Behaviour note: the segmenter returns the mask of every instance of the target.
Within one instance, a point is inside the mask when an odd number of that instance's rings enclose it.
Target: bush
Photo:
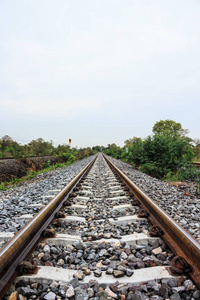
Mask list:
[[[70,162],[70,163],[74,162],[76,158],[75,157],[75,156],[70,153],[60,153],[62,154],[58,154],[60,155],[58,156],[62,158],[64,162]]]
[[[50,167],[51,163],[51,161],[49,159],[48,161],[42,164],[42,169],[44,169]]]
[[[160,135],[155,135],[154,137],[148,136],[143,143],[144,151],[144,160],[145,164],[142,165],[141,170],[142,171],[150,175],[154,176],[158,178],[163,178],[167,176],[168,177],[176,175],[179,170],[179,177],[183,176],[183,177],[187,178],[191,176],[190,166],[193,159],[194,155],[192,151],[192,147],[186,138],[181,138],[177,137],[175,138],[170,136]],[[181,167],[183,169],[181,172]]]
[[[150,163],[146,163],[141,166],[140,171],[154,177],[161,179],[163,178],[165,174],[170,172],[170,169],[165,168],[161,168],[160,165],[155,162],[148,162]]]
[[[129,148],[130,153],[129,153],[128,157],[128,161],[132,161],[135,165],[137,167],[138,167],[145,162],[144,147],[144,143],[140,138],[136,138],[133,143],[132,147]]]

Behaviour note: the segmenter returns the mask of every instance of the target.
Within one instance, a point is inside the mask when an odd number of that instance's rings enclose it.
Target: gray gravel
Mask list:
[[[138,213],[138,207],[133,207],[115,212],[113,210],[113,206],[132,202],[132,197],[122,183],[118,182],[103,161],[101,157],[99,157],[85,179],[80,182],[68,201],[72,204],[81,204],[87,207],[84,211],[75,210],[71,207],[66,207],[62,210],[68,215],[85,216],[86,223],[72,221],[66,222],[61,219],[54,222],[49,226],[55,228],[56,232],[80,234],[82,241],[77,241],[71,244],[63,245],[57,245],[52,238],[51,242],[46,244],[42,242],[35,250],[30,258],[31,261],[35,261],[38,266],[49,266],[58,268],[71,269],[75,270],[74,279],[69,282],[53,281],[49,284],[35,283],[37,282],[20,280],[16,285],[11,296],[12,298],[8,295],[4,297],[5,300],[18,299],[23,300],[44,299],[51,300],[58,299],[68,300],[66,299],[79,300],[86,299],[97,300],[115,299],[126,300],[178,300],[182,299],[187,300],[191,299],[196,300],[200,298],[200,292],[190,279],[183,277],[170,279],[152,280],[135,286],[131,278],[136,269],[149,268],[153,266],[168,266],[174,256],[165,243],[161,239],[151,240],[144,244],[140,244],[130,245],[124,241],[120,241],[121,236],[131,234],[134,232],[146,232],[149,227],[149,221],[146,219],[124,225],[116,225],[109,221],[108,217],[115,219],[121,216],[126,216]],[[99,284],[98,280],[103,273],[116,278],[115,284]],[[112,242],[105,242],[101,243],[91,242],[103,238],[108,239],[112,237],[117,239]],[[93,273],[95,279],[83,284],[81,279]],[[119,277],[130,277],[127,283],[119,283]]]
[[[36,204],[40,203],[45,205],[50,199],[43,197],[52,194],[48,190],[62,189],[69,182],[91,161],[94,156],[92,156],[85,159],[79,161],[71,165],[61,169],[57,169],[43,174],[40,174],[33,178],[32,180],[24,182],[18,185],[14,188],[11,188],[5,191],[0,191],[0,232],[16,232],[28,221],[25,219],[17,219],[22,215],[27,214],[31,214],[35,215],[42,207],[31,207],[30,204]]]
[[[176,279],[154,281],[137,286],[133,284],[127,284],[125,283],[121,284],[117,281],[113,284],[109,285],[105,284],[98,284],[98,280],[90,280],[88,284],[80,285],[79,277],[75,277],[71,282],[67,283],[54,281],[49,285],[38,283],[27,283],[22,280],[17,283],[16,287],[16,291],[12,294],[13,298],[12,299],[28,300],[35,299],[37,300],[42,299],[50,300],[61,299],[65,300],[69,299],[76,300],[111,300],[115,299],[128,300],[180,300],[200,300],[200,290],[196,289],[191,280],[183,280],[178,282]],[[4,297],[5,300],[10,300],[9,297]],[[18,295],[18,298],[14,298]]]
[[[126,175],[148,195],[156,202],[172,217],[200,242],[200,200],[195,195],[195,187],[190,184],[186,183],[184,185],[180,185],[178,188],[174,185],[171,185],[165,182],[147,175],[139,171],[134,169],[131,165],[127,164],[113,158],[109,157],[112,162]],[[191,194],[191,196],[185,195],[187,194]]]

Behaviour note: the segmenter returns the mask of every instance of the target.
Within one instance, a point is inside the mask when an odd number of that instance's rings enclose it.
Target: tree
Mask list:
[[[183,129],[181,124],[176,122],[172,120],[161,120],[157,122],[156,122],[152,130],[155,135],[164,135],[174,137],[186,137],[184,136],[190,132],[186,129]]]
[[[131,138],[127,140],[124,141],[125,146],[128,147],[132,147],[134,143],[138,141],[139,140],[141,140],[141,138],[140,138],[135,137]]]
[[[172,174],[176,175],[178,171],[184,168],[183,173],[184,173],[185,168],[189,167],[193,159],[194,155],[191,144],[187,140],[180,137],[174,138],[173,136],[161,135],[156,135],[154,136],[149,136],[145,139],[143,143],[144,153],[144,163],[141,168],[141,171],[158,178],[164,178],[168,174]]]
[[[47,142],[46,142],[41,138],[36,139],[38,140],[33,140],[28,144],[31,149],[32,153],[36,155],[48,155],[52,154],[52,147],[51,143]]]
[[[14,142],[12,138],[7,135],[5,135],[2,139],[2,148],[3,150],[7,147],[11,146],[13,142]]]
[[[122,149],[114,143],[110,144],[108,144],[108,146],[104,149],[103,150],[104,153],[111,156],[116,158],[119,159],[121,158],[123,151],[123,149]]]
[[[92,149],[93,151],[100,152],[102,151],[102,146],[96,145],[98,146],[93,146]]]
[[[142,164],[144,159],[144,155],[143,142],[141,138],[134,137],[134,138],[129,139],[124,142],[125,144],[125,148],[124,146],[125,153],[124,151],[123,157],[127,162],[134,163],[136,167],[138,167]],[[127,152],[127,148],[126,150],[127,146],[128,147],[128,151]]]
[[[23,146],[22,146],[15,141],[13,141],[13,139],[7,135],[5,135],[0,142],[2,151],[1,150],[1,155],[6,156],[13,156],[17,157],[24,154],[24,150]]]
[[[56,149],[56,154],[66,153],[70,152],[70,146],[66,144],[60,145],[60,143]]]

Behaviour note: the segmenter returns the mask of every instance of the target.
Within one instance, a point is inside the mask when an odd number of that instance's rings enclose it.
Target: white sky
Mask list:
[[[83,147],[113,143],[122,146],[125,140],[134,136],[143,138],[151,134],[152,128],[156,121],[170,119],[181,123],[184,129],[189,129],[191,138],[200,138],[200,8],[200,0],[70,0],[0,0],[0,137],[9,134],[17,142],[26,143],[41,137],[48,141],[53,140],[54,144],[67,143],[71,137],[73,146]]]

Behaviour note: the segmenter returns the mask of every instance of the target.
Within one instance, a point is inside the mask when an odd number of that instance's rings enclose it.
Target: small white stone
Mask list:
[[[42,252],[38,254],[38,259],[41,260],[41,259],[44,255],[44,253]]]
[[[27,297],[23,296],[22,294],[18,294],[18,296],[19,300],[27,300]]]
[[[53,281],[50,285],[50,287],[58,287],[59,283],[55,281]]]
[[[117,299],[117,295],[113,292],[107,287],[105,290],[105,291],[109,297],[111,297],[115,299]]]
[[[88,294],[90,298],[94,297],[94,292],[92,288],[88,288],[87,291]]]
[[[120,246],[120,241],[116,241],[118,242],[115,242],[115,246]]]
[[[59,259],[57,263],[58,266],[62,266],[64,264],[64,260],[63,259]]]
[[[45,245],[43,249],[44,252],[46,252],[50,253],[50,249],[49,245]]]
[[[121,258],[125,260],[125,258],[126,260],[128,256],[127,255],[127,254],[124,252],[121,253]]]
[[[162,253],[162,251],[161,247],[157,247],[159,248],[156,248],[152,250],[153,254],[156,254],[154,255]]]
[[[56,294],[52,292],[50,292],[44,296],[44,299],[49,300],[55,300],[56,298]]]
[[[69,298],[73,297],[75,294],[73,286],[69,286],[69,288],[68,288],[66,293],[66,297]]]

